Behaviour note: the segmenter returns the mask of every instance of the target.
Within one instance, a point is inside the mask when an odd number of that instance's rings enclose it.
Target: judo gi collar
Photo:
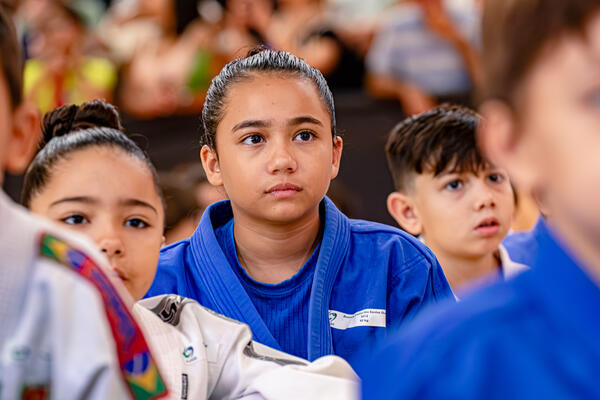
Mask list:
[[[230,201],[226,200],[210,205],[203,215],[198,228],[192,236],[190,242],[194,264],[189,267],[193,279],[200,282],[215,311],[250,325],[255,339],[259,342],[277,349],[281,349],[269,330],[236,276],[217,240],[214,232],[216,228],[223,225],[233,217]],[[320,205],[324,211],[324,226],[320,249],[314,274],[309,302],[308,333],[308,357],[310,361],[327,354],[333,354],[332,334],[329,319],[329,306],[332,290],[341,266],[345,260],[350,244],[350,221],[345,217],[326,196]]]

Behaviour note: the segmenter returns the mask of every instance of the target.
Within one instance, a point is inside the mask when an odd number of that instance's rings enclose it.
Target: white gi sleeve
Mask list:
[[[53,275],[44,279],[42,284],[54,280],[54,285],[45,289],[54,291],[55,295],[45,299],[48,310],[46,317],[53,316],[40,326],[40,332],[51,333],[52,342],[53,384],[50,397],[60,399],[131,399],[131,394],[122,375],[111,329],[106,318],[106,311],[98,291],[86,282],[82,282],[77,276],[64,268],[45,270]],[[33,316],[36,306],[27,312]],[[45,292],[41,287],[38,292]]]
[[[359,379],[347,362],[336,356],[325,356],[311,363],[252,341],[252,334],[248,326],[218,314],[201,306],[197,302],[174,295],[165,295],[142,300],[139,304],[151,310],[165,322],[171,324],[178,332],[173,337],[179,337],[184,343],[172,341],[168,349],[163,347],[162,351],[177,351],[183,365],[192,362],[189,355],[192,347],[195,366],[193,372],[186,372],[186,385],[189,389],[193,384],[188,379],[203,378],[207,380],[202,391],[210,399],[284,399],[288,400],[301,399],[358,399]],[[155,352],[160,361],[164,356],[172,360],[168,363],[173,364],[172,357],[157,352]],[[194,344],[193,338],[201,337],[202,344]],[[150,342],[155,341],[148,334]],[[146,322],[139,320],[143,327]],[[178,391],[170,389],[171,393]]]
[[[0,299],[0,399],[107,399],[156,399],[166,395],[164,385],[139,327],[129,312],[129,303],[119,295],[124,289],[119,281],[114,288],[110,280],[107,262],[89,241],[58,228],[48,221],[31,216],[23,209],[11,203],[0,190]]]

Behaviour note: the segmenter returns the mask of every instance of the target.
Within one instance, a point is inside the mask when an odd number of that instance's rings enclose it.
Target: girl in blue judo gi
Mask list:
[[[429,249],[409,235],[393,227],[365,221],[347,219],[325,195],[331,180],[338,174],[343,142],[337,134],[333,98],[322,73],[288,52],[259,49],[250,52],[248,56],[229,63],[212,82],[207,94],[202,115],[203,127],[201,157],[209,182],[224,191],[229,200],[213,204],[205,212],[193,236],[162,249],[156,276],[147,296],[174,293],[195,299],[205,306],[249,325],[256,339],[269,346],[312,360],[327,354],[336,354],[348,359],[414,315],[427,305],[453,296],[437,260]]]

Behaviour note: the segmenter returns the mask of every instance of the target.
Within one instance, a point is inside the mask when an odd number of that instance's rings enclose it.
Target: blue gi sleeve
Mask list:
[[[452,292],[441,267],[433,253],[420,242],[414,243],[415,249],[404,249],[396,261],[396,266],[392,267],[390,290],[388,295],[389,313],[389,327],[395,328],[410,320],[428,305],[445,301],[455,301]]]

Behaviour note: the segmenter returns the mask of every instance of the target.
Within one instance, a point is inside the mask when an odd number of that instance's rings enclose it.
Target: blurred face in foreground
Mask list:
[[[522,82],[512,110],[500,101],[490,100],[482,105],[481,111],[486,120],[479,134],[480,142],[488,158],[498,165],[505,167],[518,185],[542,194],[548,207],[553,213],[553,223],[570,246],[578,254],[582,261],[600,272],[600,197],[600,13],[596,13],[589,21],[585,35],[565,34],[545,48]]]

